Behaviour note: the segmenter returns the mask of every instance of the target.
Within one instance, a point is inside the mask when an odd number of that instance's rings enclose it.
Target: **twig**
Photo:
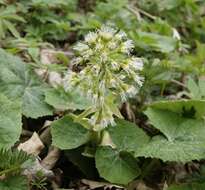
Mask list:
[[[156,20],[157,18],[158,17],[154,16],[147,12],[137,7],[132,7],[128,5],[129,6],[126,6],[127,9],[133,13],[138,17],[139,13],[143,14],[144,15],[153,20]]]
[[[181,82],[180,82],[176,80],[172,79],[171,82],[172,82],[185,88],[187,88],[186,85]]]

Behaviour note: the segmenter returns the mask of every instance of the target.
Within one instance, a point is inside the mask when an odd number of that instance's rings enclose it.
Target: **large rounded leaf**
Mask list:
[[[96,166],[99,172],[100,176],[113,183],[122,184],[126,185],[134,179],[139,176],[140,172],[140,170],[137,164],[137,161],[130,155],[125,153],[125,154],[118,152],[120,151],[115,150],[110,147],[106,146],[98,148],[95,156],[96,162]]]
[[[8,97],[14,100],[18,98],[22,101],[22,111],[25,116],[33,118],[36,118],[47,115],[52,115],[53,111],[52,107],[47,104],[44,100],[44,94],[47,88],[46,84],[41,81],[31,68],[17,57],[11,55],[0,49],[0,92],[4,94]]]
[[[52,126],[51,134],[52,132],[52,136],[53,144],[61,149],[73,149],[78,147],[86,143],[90,138],[90,132],[81,125],[79,123],[75,123],[70,116],[64,116],[64,117],[52,123],[51,128]]]
[[[164,161],[171,161],[186,162],[194,160],[199,160],[205,158],[205,124],[204,120],[190,119],[191,118],[182,117],[178,114],[173,112],[151,108],[150,108],[145,112],[148,117],[150,122],[153,126],[161,131],[164,135],[159,135],[152,138],[151,141],[146,144],[142,149],[135,152],[135,156],[140,156],[158,158],[162,159]]]
[[[122,119],[117,119],[116,122],[116,126],[110,126],[108,129],[110,135],[113,142],[117,147],[118,150],[130,152],[137,151],[137,149],[141,147],[149,141],[149,136],[140,128],[133,123],[130,122]]]

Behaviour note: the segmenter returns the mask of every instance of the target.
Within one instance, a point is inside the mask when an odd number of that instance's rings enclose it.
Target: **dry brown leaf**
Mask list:
[[[37,69],[35,70],[38,75],[43,78],[47,78],[49,83],[54,87],[59,86],[57,85],[62,84],[63,80],[61,74],[57,73],[59,72],[51,71],[49,72],[45,69]],[[45,65],[54,64],[52,63],[57,63],[57,59],[56,56],[58,53],[62,53],[61,51],[57,51],[52,49],[42,49],[40,55],[41,63]],[[62,52],[65,53],[67,52]]]
[[[53,121],[47,120],[46,120],[43,126],[40,130],[39,133],[40,133],[40,137],[41,141],[45,144],[43,145],[49,146],[51,145],[52,139],[50,130],[50,126]]]
[[[35,155],[35,156],[39,155],[41,151],[44,147],[44,145],[40,139],[37,133],[35,131],[30,139],[29,139],[23,143],[19,144],[18,149],[18,150],[22,150],[28,153],[29,154]]]
[[[56,148],[57,147],[52,147],[52,148],[49,152],[47,156],[42,160],[41,165],[45,168],[49,170],[53,168],[58,160],[60,156],[60,149]]]
[[[156,188],[151,188],[146,185],[143,181],[139,180],[137,180],[133,181],[133,182],[129,184],[128,189],[141,190],[156,190]]]
[[[114,187],[117,189],[121,190],[125,188],[122,187],[114,184],[104,182],[100,182],[84,179],[82,179],[81,182],[86,185],[90,187],[89,188],[90,190],[102,187],[105,189],[112,189]]]
[[[0,181],[5,179],[6,178],[5,174],[4,174],[0,176]]]

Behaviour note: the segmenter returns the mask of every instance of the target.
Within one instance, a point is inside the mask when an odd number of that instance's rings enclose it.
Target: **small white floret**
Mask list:
[[[124,53],[130,53],[130,52],[134,47],[133,41],[132,40],[128,40],[124,42],[122,46],[121,51]]]
[[[179,32],[174,28],[172,28],[173,34],[173,38],[178,39],[176,40],[181,40],[181,38]]]
[[[135,70],[137,70],[141,71],[143,68],[143,63],[142,59],[134,57],[133,57],[129,63]]]
[[[97,38],[98,37],[96,33],[92,32],[89,32],[85,37],[85,41],[90,44],[95,43]]]
[[[104,26],[98,31],[100,36],[103,38],[108,40],[112,38],[116,31],[115,29],[105,26]]]
[[[89,49],[89,46],[83,43],[80,42],[76,44],[73,49],[77,51],[81,52],[85,51]]]

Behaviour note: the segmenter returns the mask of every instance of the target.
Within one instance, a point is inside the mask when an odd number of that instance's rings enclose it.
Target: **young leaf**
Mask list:
[[[104,178],[112,183],[122,184],[126,185],[131,181],[140,175],[140,170],[135,159],[130,155],[125,153],[125,154],[120,153],[119,151],[115,150],[110,147],[106,146],[108,147],[103,146],[105,147],[100,147],[98,148],[95,156],[96,162],[96,166],[99,172],[100,176]]]
[[[22,127],[21,118],[21,106],[19,101],[12,101],[10,100],[5,96],[1,94],[0,95],[0,148],[6,148],[10,147],[19,139],[21,132],[21,125]]]
[[[135,156],[139,156],[159,158],[165,161],[171,161],[186,162],[194,160],[199,160],[205,158],[205,133],[204,120],[199,120],[181,117],[179,114],[168,111],[156,109],[157,108],[150,108],[145,112],[148,117],[152,125],[161,131],[165,136],[160,135],[153,137],[150,142],[145,145],[142,149],[135,153]]]
[[[89,141],[90,137],[90,132],[81,125],[78,123],[73,122],[72,118],[69,116],[64,116],[64,117],[52,123],[51,127],[52,127],[51,131],[52,135],[53,144],[61,149],[65,150],[66,149],[73,149],[78,147],[84,144]]]
[[[18,98],[21,99],[22,103],[22,111],[25,116],[33,118],[36,118],[47,115],[52,115],[52,107],[45,103],[44,98],[44,94],[47,88],[47,87],[35,74],[28,65],[27,65],[23,62],[17,57],[11,55],[0,49],[0,91],[10,98],[14,100]]]

